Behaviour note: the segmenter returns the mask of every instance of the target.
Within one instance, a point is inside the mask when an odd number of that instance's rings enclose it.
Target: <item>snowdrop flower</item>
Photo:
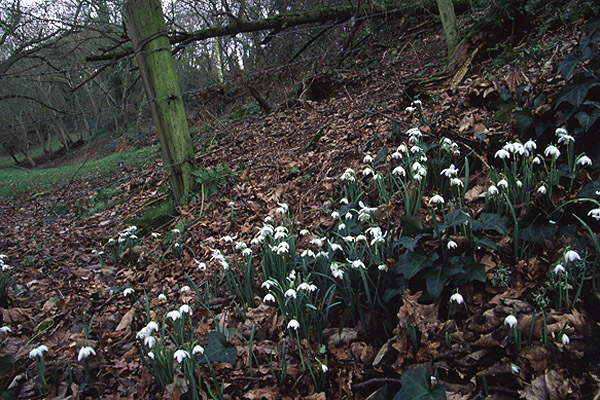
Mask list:
[[[558,143],[563,143],[567,144],[570,142],[574,142],[575,140],[573,136],[567,134],[563,134],[558,136]]]
[[[234,239],[229,235],[227,235],[223,237],[219,240],[226,242],[227,243],[233,243]]]
[[[362,171],[362,175],[365,176],[367,176],[371,174],[372,172],[373,174],[373,171],[371,167],[367,167]]]
[[[191,358],[189,352],[180,349],[180,350],[175,351],[174,356],[173,354],[174,359],[176,359],[178,363],[182,363],[182,361],[186,358]]]
[[[547,190],[545,185],[543,185],[538,188],[537,193],[544,195],[547,193]]]
[[[306,249],[301,253],[301,257],[304,258],[308,256],[313,258],[317,258],[316,257],[315,253],[311,250],[310,249]]]
[[[289,252],[289,244],[286,242],[282,242],[274,248],[272,246],[271,250],[276,252],[278,256],[279,255],[284,254]]]
[[[578,253],[572,250],[568,250],[564,255],[564,258],[567,263],[570,262],[576,261],[581,259],[581,258]]]
[[[2,271],[12,270],[12,266],[8,265],[9,264],[4,264],[4,262],[0,263],[2,267]]]
[[[125,288],[123,292],[123,296],[126,297],[134,293],[134,289],[130,288]]]
[[[147,355],[150,359],[154,360],[155,358],[155,356],[153,352],[151,350],[150,353],[149,351]]]
[[[406,173],[403,167],[402,166],[398,166],[393,169],[392,174],[398,176],[402,176],[402,177],[406,176]]]
[[[300,291],[300,290],[309,291],[310,285],[308,283],[304,282],[302,282],[302,283],[298,285],[297,290]]]
[[[158,332],[159,328],[159,327],[156,321],[151,321],[146,325],[146,329],[150,332],[154,331]]]
[[[499,192],[496,186],[492,185],[488,188],[487,193],[487,195],[492,196],[497,195]]]
[[[265,217],[264,222],[265,224],[269,224],[270,225],[274,224],[274,218],[269,215]]]
[[[0,261],[2,261],[6,259],[8,259],[8,255],[4,254],[0,254]]]
[[[344,223],[340,223],[338,226],[338,230],[341,231],[345,229],[346,229],[346,224]]]
[[[530,140],[524,144],[524,148],[528,151],[532,151],[536,149],[537,147],[537,146],[535,142],[536,141]]]
[[[510,158],[510,154],[507,150],[503,149],[499,149],[495,154],[495,158],[506,159]]]
[[[80,350],[78,354],[78,361],[80,361],[83,359],[85,359],[91,355],[94,355],[95,357],[96,353],[95,351],[92,347],[88,346],[83,346]]]
[[[540,165],[542,161],[540,157],[538,156],[537,156],[532,160],[532,164],[535,165]]]
[[[347,212],[344,217],[347,220],[351,220],[353,218],[351,212]]]
[[[596,219],[596,220],[600,220],[600,208],[595,208],[597,209],[593,209],[588,212],[588,216],[590,216]]]
[[[291,328],[295,330],[297,330],[298,329],[300,325],[298,321],[295,319],[291,319],[287,325],[288,330],[289,329]]]
[[[588,165],[586,166],[590,166],[592,165],[592,161],[588,156],[582,155],[584,156],[580,156],[577,160],[576,165],[583,166],[581,167]]]
[[[108,243],[109,245],[113,245],[116,244],[116,240],[114,238],[110,238],[112,239],[109,239]]]
[[[259,235],[262,237],[264,237],[268,235],[272,235],[274,233],[274,229],[272,225],[268,224],[264,224],[262,228],[258,228],[259,230]]]
[[[569,344],[570,340],[570,339],[567,335],[563,333],[561,340],[562,344],[565,345]]]
[[[459,170],[456,168],[454,164],[451,164],[451,166],[447,168],[442,170],[441,175],[443,175],[449,178],[453,178],[454,177],[458,174]]]
[[[410,148],[410,152],[412,152],[414,154],[418,153],[424,150],[420,147],[421,146],[415,145]]]
[[[379,271],[386,272],[388,271],[388,268],[386,264],[382,264],[377,267]]]
[[[275,302],[276,300],[273,294],[269,293],[263,297],[263,302],[267,303],[268,302]]]
[[[357,269],[361,269],[359,268],[366,269],[365,265],[364,264],[361,260],[354,260],[352,261],[347,259],[347,262],[351,264],[352,268]]]
[[[370,216],[372,212],[377,210],[377,207],[371,208],[366,205],[361,201],[359,201],[359,207],[361,207],[358,218],[362,221],[367,220]]]
[[[285,203],[278,203],[279,206],[275,211],[276,214],[284,214],[288,212],[289,206]]]
[[[398,159],[402,158],[403,154],[397,151],[393,153],[392,152],[392,156],[391,154],[392,159]]]
[[[511,328],[515,326],[518,322],[517,318],[514,315],[510,314],[505,318],[504,323],[505,325],[509,325]]]
[[[178,320],[177,319],[181,318],[181,314],[180,311],[176,310],[175,310],[168,312],[166,316],[174,321]]]
[[[328,370],[328,369],[327,365],[323,364],[321,364],[322,373],[326,373]]]
[[[156,239],[160,237],[161,235],[161,234],[157,232],[153,232],[152,231],[151,236]]]
[[[180,292],[181,293],[183,293],[191,290],[189,286],[187,285],[185,285],[181,287]]]
[[[43,357],[43,353],[48,351],[48,347],[45,345],[39,345],[31,350],[29,353],[29,358],[34,358],[38,357],[41,358]]]
[[[518,188],[522,188],[523,184],[522,181],[518,180],[517,179],[516,184]]]
[[[332,219],[339,219],[340,215],[338,211],[333,211],[331,214]]]
[[[553,270],[554,273],[557,274],[562,273],[566,273],[566,271],[563,265],[561,264],[557,264],[555,268]]]
[[[193,313],[191,308],[188,304],[184,304],[180,306],[179,311],[182,315],[186,313],[188,313],[191,315],[193,315]]]
[[[251,256],[253,252],[252,249],[248,248],[246,248],[242,251],[242,255],[245,256]]]
[[[309,235],[310,233],[307,229],[303,229],[299,232],[300,236],[302,236]]]
[[[355,238],[353,236],[347,235],[349,236],[346,236],[342,238],[345,242],[350,243],[351,243],[355,242]]]
[[[284,294],[285,297],[291,297],[295,299],[297,298],[297,293],[294,289],[290,288]]]
[[[418,100],[414,100],[411,104],[413,106],[422,106],[422,101],[417,99]]]
[[[355,181],[355,171],[351,168],[347,168],[340,178],[343,181]]]
[[[338,279],[342,279],[344,274],[343,270],[341,269],[337,263],[333,263],[330,265],[330,269],[333,277]]]
[[[322,238],[315,238],[311,240],[310,243],[315,245],[319,248],[322,248],[324,244],[326,239]]]
[[[497,186],[505,190],[508,188],[508,183],[504,178],[497,183]]]
[[[410,107],[407,107],[406,106],[405,111],[409,113],[414,113],[412,112],[416,111],[416,107],[408,106]]]
[[[363,159],[363,163],[368,164],[366,163],[371,163],[373,161],[373,157],[372,156],[367,154]]]
[[[265,288],[268,290],[269,290],[271,286],[278,286],[277,282],[274,281],[269,279],[269,280],[264,281],[261,285],[261,288]]]
[[[178,235],[182,232],[178,229],[176,228],[174,229],[172,229],[171,232],[177,235]]]
[[[345,197],[344,197],[340,199],[340,204],[347,205],[349,204],[349,200]]]
[[[283,239],[287,238],[288,234],[286,232],[282,231],[276,231],[274,237],[275,240]]]
[[[333,243],[329,242],[329,244],[333,252],[340,251],[344,250],[343,249],[342,246],[336,243]]]
[[[510,153],[514,153],[515,151],[515,147],[513,143],[507,142],[503,147],[503,149]]]
[[[450,183],[451,186],[463,187],[464,185],[464,184],[460,178],[451,178]]]
[[[235,247],[235,249],[239,251],[239,250],[243,250],[247,248],[247,246],[245,242],[243,241],[237,241]]]
[[[516,375],[518,375],[520,371],[520,369],[516,364],[512,363],[511,364],[511,372]]]
[[[362,234],[358,234],[354,239],[355,242],[357,243],[362,241],[367,242],[368,242],[368,240],[366,236]]]
[[[201,271],[205,271],[207,268],[207,267],[206,263],[198,261],[199,260],[194,259],[193,261],[194,261],[196,265],[196,269]]]
[[[156,339],[152,336],[146,336],[144,339],[144,343],[147,347],[152,348],[153,348],[156,343]]]
[[[450,303],[455,302],[458,304],[462,304],[464,302],[464,298],[463,297],[460,293],[456,292],[450,298]]]
[[[545,156],[547,157],[551,157],[556,160],[560,156],[560,152],[557,147],[556,147],[552,145],[548,145],[544,152]]]
[[[455,241],[451,240],[449,242],[448,240],[447,247],[449,249],[454,249],[458,247],[458,245]]]
[[[415,161],[411,167],[413,173],[418,173],[422,166],[418,161]]]
[[[192,353],[193,355],[200,354],[200,355],[204,354],[204,348],[202,346],[198,345],[197,345],[193,347]]]
[[[444,204],[445,202],[444,198],[440,195],[434,195],[429,201],[429,205],[431,205]]]
[[[0,333],[4,334],[11,333],[12,331],[12,329],[8,326],[4,326],[0,327]]]
[[[556,136],[560,136],[568,134],[567,130],[564,128],[560,127],[555,130],[555,134]]]

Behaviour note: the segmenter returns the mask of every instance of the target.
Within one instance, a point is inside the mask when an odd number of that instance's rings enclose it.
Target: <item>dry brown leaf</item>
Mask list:
[[[249,400],[274,400],[278,399],[278,390],[276,386],[272,386],[274,387],[270,387],[253,389],[245,393],[242,397],[242,399]]]
[[[117,331],[121,331],[130,328],[133,321],[135,317],[136,310],[133,306],[122,318],[118,325],[115,329]]]
[[[565,379],[566,373],[564,370],[562,374],[554,370],[550,370],[543,375],[537,377],[531,384],[523,390],[519,390],[519,394],[527,400],[560,400],[568,398],[568,395],[573,392],[568,379]]]

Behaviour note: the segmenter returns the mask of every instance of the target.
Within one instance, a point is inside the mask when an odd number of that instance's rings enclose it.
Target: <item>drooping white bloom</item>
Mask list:
[[[571,142],[574,142],[575,140],[573,136],[567,134],[563,134],[558,136],[558,143],[563,143],[567,144]]]
[[[192,350],[192,354],[194,355],[199,354],[201,355],[204,354],[204,348],[202,346],[198,345],[196,345]]]
[[[570,339],[569,336],[563,333],[562,338],[561,336],[561,341],[563,345],[566,345],[570,343]]]
[[[409,106],[405,108],[405,111],[409,113],[414,113],[412,112],[416,111],[416,107]]]
[[[156,343],[156,338],[152,336],[146,336],[144,339],[144,344],[149,348],[153,348]]]
[[[191,288],[187,285],[185,285],[180,288],[180,293],[183,293],[191,290]]]
[[[191,308],[188,304],[184,304],[180,306],[179,311],[182,315],[187,313],[191,315],[193,315],[193,313]]]
[[[388,271],[388,266],[386,264],[382,264],[377,267],[379,271],[386,272]]]
[[[171,232],[177,235],[178,235],[182,232],[178,229],[176,228],[174,229],[172,229]]]
[[[38,346],[32,349],[29,353],[29,358],[43,357],[43,353],[48,351],[48,347],[45,345],[38,345]]]
[[[458,174],[459,170],[456,168],[454,164],[451,164],[451,166],[441,171],[441,175],[443,175],[449,178],[453,178],[454,177]]]
[[[314,252],[310,249],[306,249],[301,253],[301,257],[303,257],[303,258],[308,256],[314,258],[316,258],[316,256]]]
[[[290,328],[296,330],[298,329],[300,325],[298,321],[295,319],[293,319],[289,321],[287,325],[287,328],[290,329]]]
[[[152,320],[146,325],[146,329],[150,332],[154,331],[158,332],[159,328],[158,324],[157,322]]]
[[[328,370],[328,369],[327,365],[323,364],[321,364],[322,373],[326,373]]]
[[[347,205],[349,204],[349,200],[345,197],[341,198],[339,202],[341,202],[339,203],[343,205]]]
[[[580,156],[577,160],[576,165],[583,166],[581,167],[588,165],[586,166],[590,166],[592,165],[592,161],[588,156],[584,155],[582,156]]]
[[[272,235],[274,232],[274,227],[270,224],[265,223],[262,228],[258,228],[259,232],[259,234],[261,237],[265,237],[268,235]]]
[[[507,142],[503,147],[503,149],[510,153],[514,153],[515,151],[515,147],[513,143]]]
[[[510,154],[507,150],[503,149],[499,149],[495,154],[495,158],[506,159],[510,158]]]
[[[154,360],[155,358],[155,356],[153,352],[151,351],[147,353],[147,355],[150,359]]]
[[[360,234],[353,238],[353,240],[357,243],[362,241],[367,242],[368,242],[368,240],[366,236],[362,234]]]
[[[373,157],[371,155],[367,154],[363,159],[363,163],[368,164],[366,163],[371,163],[373,161]]]
[[[560,136],[568,134],[567,130],[565,128],[561,127],[555,130],[555,134],[556,136]]]
[[[181,314],[180,311],[176,310],[171,310],[173,311],[168,312],[166,316],[174,321],[175,321],[180,318],[181,318]]]
[[[191,358],[189,352],[185,351],[186,350],[178,349],[173,355],[174,359],[177,360],[178,363],[182,363],[182,361],[186,358]]]
[[[347,168],[340,178],[343,181],[355,181],[355,171],[351,168]]]
[[[338,226],[338,230],[341,231],[345,229],[346,229],[346,224],[344,223],[340,223]]]
[[[330,269],[333,277],[338,279],[342,279],[344,274],[343,270],[340,267],[337,263],[333,263],[330,265]]]
[[[239,250],[243,250],[247,248],[247,246],[245,242],[240,240],[236,242],[235,249],[239,251]]]
[[[544,195],[547,193],[547,190],[545,185],[543,185],[538,188],[537,193]]]
[[[246,248],[242,251],[242,255],[245,256],[251,256],[253,252],[252,249],[248,248]]]
[[[429,205],[431,205],[444,204],[445,202],[444,198],[440,195],[435,194],[429,201]]]
[[[517,180],[516,183],[516,184],[518,188],[522,188],[523,186],[523,184],[521,180]]]
[[[153,232],[152,231],[151,236],[156,239],[160,237],[161,235],[161,234],[157,232]]]
[[[535,142],[536,141],[530,140],[524,144],[525,149],[529,151],[532,151],[537,149],[537,146]]]
[[[497,183],[497,186],[505,190],[508,188],[508,183],[504,178]]]
[[[261,284],[261,288],[265,288],[268,290],[269,290],[271,286],[278,286],[277,282],[273,280],[270,279],[265,281]]]
[[[8,326],[5,325],[5,326],[0,327],[0,333],[4,334],[11,333],[12,331],[12,329]]]
[[[456,292],[450,298],[450,303],[455,302],[458,304],[462,304],[464,302],[464,298],[463,297],[460,293]]]
[[[348,260],[347,258],[347,262],[351,264],[352,268],[357,269],[361,269],[359,268],[366,269],[365,265],[364,264],[361,260]]]
[[[512,363],[511,364],[511,372],[516,375],[518,375],[520,371],[520,369],[516,364]]]
[[[493,185],[492,185],[488,188],[487,193],[487,195],[492,196],[497,195],[499,192],[497,187]]]
[[[371,167],[367,167],[362,171],[362,175],[365,176],[367,176],[373,173],[373,171]]]
[[[588,212],[588,216],[592,216],[590,217],[597,219],[595,220],[600,220],[600,208],[595,208],[597,209],[593,209]]]
[[[268,302],[275,302],[276,300],[273,294],[269,293],[263,297],[263,302],[267,303]]]
[[[288,212],[289,206],[285,203],[278,203],[278,205],[279,207],[275,210],[276,214],[284,214]]]
[[[554,273],[557,274],[562,273],[566,273],[566,271],[563,265],[561,264],[557,264],[555,268],[553,270]]]
[[[318,248],[322,248],[325,242],[326,242],[326,238],[315,238],[311,240],[310,243],[316,245]]]
[[[449,242],[448,240],[447,247],[449,249],[454,249],[458,247],[458,245],[455,241],[451,240]]]
[[[290,297],[296,299],[297,297],[297,293],[294,289],[290,288],[284,294],[285,297]]]
[[[406,176],[406,173],[403,167],[402,166],[398,166],[393,169],[392,174],[398,176]]]
[[[581,258],[578,253],[573,250],[569,250],[564,254],[564,258],[567,263],[570,262],[576,261],[581,259]]]
[[[331,218],[335,220],[338,219],[339,219],[340,215],[338,211],[334,211],[330,214],[331,216]]]
[[[509,325],[511,328],[515,326],[518,322],[517,318],[514,315],[510,314],[505,318],[504,323],[505,325]]]
[[[227,235],[223,237],[219,240],[226,242],[224,243],[233,243],[234,239],[229,235]]]
[[[544,152],[544,153],[546,157],[551,157],[556,160],[558,158],[559,158],[561,153],[560,152],[558,148],[552,145],[548,145]]]
[[[541,156],[537,156],[532,160],[532,164],[535,165],[540,165],[542,162],[541,158],[539,157]]]
[[[126,297],[133,294],[135,292],[134,289],[130,288],[125,288],[123,292],[123,296]]]
[[[343,249],[344,248],[340,245],[336,243],[333,243],[329,242],[331,248],[333,252],[338,251],[342,251]]]
[[[300,236],[304,236],[310,234],[310,233],[307,229],[303,229],[299,232]]]
[[[282,231],[276,231],[274,237],[272,237],[276,240],[283,239],[287,238],[288,234],[286,232]]]
[[[95,357],[96,353],[95,351],[92,347],[88,346],[83,346],[80,350],[78,354],[78,361],[80,361],[90,356],[90,355],[94,355]]]
[[[366,220],[370,217],[371,213],[377,210],[377,207],[371,208],[366,205],[361,201],[359,201],[359,206],[361,209],[359,210],[359,214],[358,218],[362,221]]]
[[[451,178],[450,183],[451,186],[463,187],[464,185],[464,184],[460,178]]]

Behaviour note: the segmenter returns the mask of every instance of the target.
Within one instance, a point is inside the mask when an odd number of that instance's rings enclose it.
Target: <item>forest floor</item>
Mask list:
[[[329,97],[318,101],[308,100],[264,116],[249,116],[235,123],[213,123],[209,128],[191,115],[190,124],[204,135],[197,165],[207,169],[226,165],[231,172],[213,194],[199,195],[178,209],[178,216],[155,230],[140,230],[134,246],[109,260],[110,238],[115,239],[163,194],[168,182],[159,162],[141,169],[125,168],[114,175],[76,181],[66,190],[13,200],[21,206],[1,202],[0,249],[12,281],[2,299],[2,324],[12,331],[0,333],[0,378],[15,398],[186,398],[189,387],[175,362],[175,381],[163,393],[142,360],[136,334],[147,324],[147,315],[162,323],[167,312],[186,304],[192,305],[191,328],[195,342],[217,354],[211,364],[197,364],[202,380],[199,398],[205,398],[222,383],[223,398],[260,399],[293,398],[391,398],[401,389],[405,398],[441,398],[440,387],[450,399],[498,398],[559,399],[596,398],[600,394],[598,292],[590,289],[595,276],[585,276],[579,297],[573,300],[578,287],[570,285],[566,297],[573,301],[572,307],[553,299],[542,308],[533,300],[568,249],[583,251],[577,238],[591,237],[580,224],[569,237],[561,235],[530,243],[530,249],[515,258],[513,228],[487,233],[495,245],[475,247],[464,234],[447,234],[458,247],[448,249],[454,257],[466,257],[483,269],[485,283],[472,278],[459,285],[449,279],[434,302],[420,297],[427,288],[427,279],[411,281],[400,265],[411,244],[394,245],[382,274],[405,275],[406,287],[385,304],[392,308],[384,320],[359,294],[353,316],[346,315],[343,305],[333,305],[322,336],[313,331],[307,339],[297,340],[288,314],[263,299],[266,294],[258,248],[254,248],[255,283],[252,287],[255,307],[244,307],[221,267],[215,264],[215,249],[220,249],[230,261],[237,257],[226,236],[250,243],[268,215],[282,219],[276,211],[285,202],[289,207],[297,250],[318,249],[309,238],[297,234],[302,229],[343,242],[334,232],[340,223],[330,213],[342,210],[343,184],[339,179],[347,168],[353,168],[366,187],[362,200],[377,207],[370,222],[400,226],[405,204],[396,196],[379,205],[376,187],[362,174],[366,154],[379,159],[375,170],[383,172],[398,146],[409,139],[404,132],[419,125],[425,145],[438,144],[446,137],[459,145],[460,156],[454,158],[462,172],[469,159],[463,209],[474,219],[486,211],[486,192],[490,184],[490,166],[502,166],[494,155],[506,143],[518,140],[513,124],[498,121],[494,103],[504,88],[514,95],[521,83],[547,92],[549,105],[560,85],[552,81],[558,74],[554,48],[566,54],[580,35],[576,23],[537,37],[544,57],[530,58],[525,55],[502,68],[486,57],[475,58],[464,80],[455,88],[432,97],[422,96],[422,113],[406,111],[412,103],[406,94],[404,82],[421,74],[424,65],[439,63],[443,37],[425,37],[417,51],[412,47],[372,54],[351,69],[338,69],[327,75],[332,88]],[[418,249],[426,255],[446,253],[435,237],[430,201],[440,190],[431,185],[424,189],[417,214],[421,230],[411,234],[403,224],[403,238],[415,239],[419,232],[424,235]],[[573,198],[578,189],[600,177],[596,166],[578,173],[571,191],[563,184],[554,188],[553,207]],[[39,394],[42,383],[30,352],[37,343],[49,347],[44,355],[47,395]],[[84,344],[96,350],[86,367],[77,355]],[[218,329],[226,335],[219,351],[207,337]],[[103,183],[112,191],[101,207],[97,196]],[[512,312],[519,319],[515,331],[504,322]],[[457,288],[464,301],[460,304],[448,301]],[[539,139],[538,149],[543,149],[550,140]],[[568,215],[558,225],[572,226]],[[200,291],[185,290],[194,281]],[[491,281],[504,277],[505,287]]]

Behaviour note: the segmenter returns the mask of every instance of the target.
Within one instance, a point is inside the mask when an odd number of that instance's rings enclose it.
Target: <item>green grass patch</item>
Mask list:
[[[0,197],[9,200],[27,192],[34,192],[34,196],[43,194],[69,182],[75,172],[81,166],[82,160],[76,163],[49,169],[26,170],[13,168],[0,168]],[[157,158],[154,146],[141,149],[132,150],[114,154],[101,159],[87,161],[78,173],[76,179],[98,175],[103,175],[120,169],[120,163],[127,165],[143,165]]]

